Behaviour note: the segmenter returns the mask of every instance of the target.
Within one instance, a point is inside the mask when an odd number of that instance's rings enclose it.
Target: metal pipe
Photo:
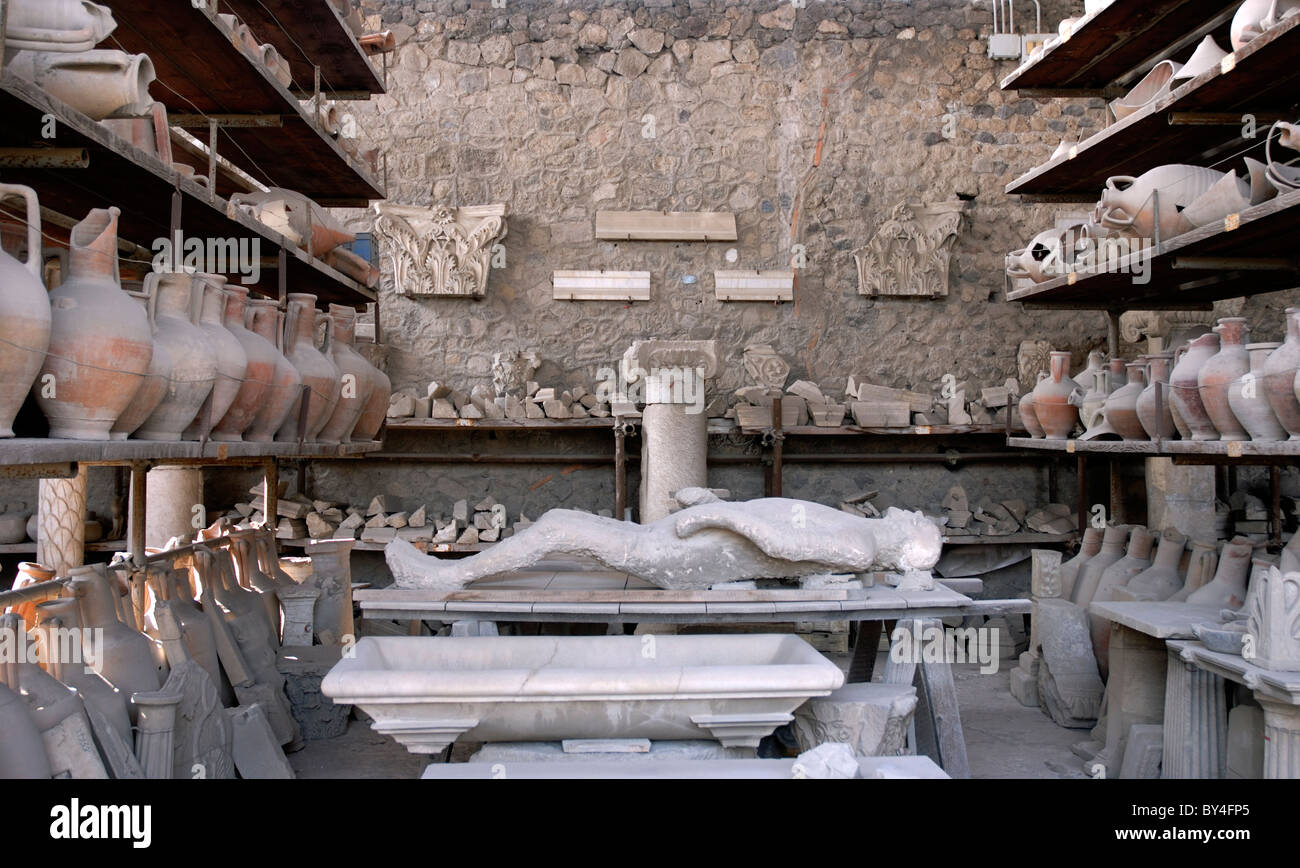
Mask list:
[[[88,150],[84,148],[34,148],[6,147],[0,149],[0,168],[39,168],[62,169],[88,169],[90,162]]]
[[[1059,456],[1052,453],[1037,451],[1022,452],[874,453],[783,453],[782,463],[824,463],[955,463],[985,461],[1014,463],[1029,460],[1050,461]],[[588,453],[535,455],[526,454],[437,453],[368,453],[365,459],[395,463],[537,465],[607,465],[615,463],[617,455]],[[772,464],[772,459],[759,455],[708,455],[709,464]],[[313,459],[314,462],[355,460],[348,458],[331,456]],[[640,456],[633,452],[625,455],[626,462],[640,462]]]
[[[626,469],[626,453],[625,434],[621,425],[614,425],[615,453],[614,457],[615,467],[615,517],[621,521],[625,519],[626,513],[626,488],[627,484]]]

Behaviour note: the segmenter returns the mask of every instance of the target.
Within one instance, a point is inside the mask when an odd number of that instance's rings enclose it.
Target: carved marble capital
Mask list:
[[[541,360],[534,351],[523,352],[515,350],[493,354],[492,370],[493,386],[497,397],[513,396],[517,397],[524,391],[526,384],[541,365]]]
[[[716,341],[664,340],[652,339],[634,342],[625,353],[622,362],[624,382],[634,388],[643,388],[645,404],[701,403],[706,380],[717,375],[720,365],[720,354]]]
[[[743,362],[746,373],[755,384],[769,389],[783,390],[790,371],[790,365],[768,344],[757,344],[744,347]]]
[[[485,296],[494,245],[506,235],[506,205],[500,204],[454,208],[446,206],[424,207],[379,202],[374,205],[376,217],[373,230],[383,258],[391,268],[383,275],[387,286],[400,295],[480,297]]]
[[[948,294],[948,273],[951,250],[964,219],[965,203],[960,200],[941,203],[898,203],[867,244],[853,252],[858,269],[860,294],[875,296],[899,295],[904,296],[943,297]]]
[[[1289,672],[1300,671],[1300,573],[1282,573],[1275,566],[1257,576],[1248,600],[1247,650],[1251,652],[1250,662],[1264,669]]]

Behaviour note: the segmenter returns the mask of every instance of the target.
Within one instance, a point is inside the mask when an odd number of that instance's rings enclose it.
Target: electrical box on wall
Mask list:
[[[989,36],[988,55],[993,60],[1018,60],[1021,56],[1022,45],[1020,36],[1014,33],[996,33]]]

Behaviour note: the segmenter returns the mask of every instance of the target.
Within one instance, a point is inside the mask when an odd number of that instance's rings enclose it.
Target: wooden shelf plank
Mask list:
[[[1204,226],[1178,236],[1163,244],[1160,252],[1139,265],[1146,274],[1137,273],[1138,257],[1151,254],[1133,254],[1111,264],[1112,270],[1086,274],[1067,274],[1040,284],[1008,291],[1006,300],[1023,302],[1028,306],[1123,310],[1177,307],[1181,309],[1214,300],[1267,293],[1300,286],[1300,276],[1294,269],[1264,270],[1234,270],[1228,267],[1230,258],[1264,257],[1274,259],[1294,252],[1294,239],[1300,228],[1300,191],[1293,191],[1239,213],[1235,229],[1221,223]]]
[[[1007,446],[1018,448],[1057,451],[1068,453],[1139,455],[1172,457],[1185,456],[1198,456],[1233,459],[1270,458],[1300,458],[1300,441],[1199,441],[1165,440],[1158,444],[1152,441],[1101,441],[1053,440],[1013,437],[1007,439]]]
[[[137,149],[104,127],[55,99],[31,83],[8,73],[0,73],[0,107],[8,121],[0,127],[0,145],[19,147],[84,147],[91,157],[88,169],[9,168],[0,171],[0,177],[7,183],[25,184],[37,190],[41,205],[78,220],[93,208],[115,205],[122,209],[118,235],[151,250],[155,240],[169,236],[172,193],[179,189],[183,195],[182,226],[187,237],[259,240],[263,261],[261,280],[251,288],[263,295],[277,297],[276,255],[281,246],[287,250],[288,284],[297,291],[316,293],[322,305],[331,302],[356,306],[375,300],[375,293],[310,256],[261,223],[241,214],[235,220],[226,215],[226,202],[151,155]],[[46,115],[55,118],[54,139],[40,138]]]
[[[116,0],[112,8],[119,26],[110,39],[127,51],[150,55],[159,79],[152,92],[173,113],[278,115],[283,121],[280,127],[233,126],[220,129],[218,151],[263,184],[297,190],[324,205],[367,207],[370,201],[384,198],[384,191],[369,169],[348,154],[304,112],[297,98],[260,64],[246,55],[235,45],[224,23],[215,18],[215,3],[199,9],[185,3],[179,8],[153,0]],[[191,130],[205,142],[206,134]]]
[[[1205,33],[1220,27],[1240,4],[1240,0],[1115,0],[1111,5],[1079,21],[1068,39],[1055,43],[1039,56],[1025,62],[1001,82],[1002,90],[1059,90],[1096,91],[1134,78],[1159,59],[1170,46],[1198,41]]]
[[[183,441],[170,442],[134,440],[118,441],[84,441],[41,438],[16,438],[0,441],[0,466],[13,466],[75,462],[87,464],[119,464],[140,461],[159,463],[214,463],[254,461],[270,457],[287,459],[325,457],[336,458],[358,456],[380,449],[381,444],[377,442],[355,443],[346,445],[306,443],[300,449],[296,443],[262,443],[242,442],[230,443]]]
[[[1264,162],[1264,144],[1270,123],[1264,117],[1272,112],[1290,118],[1300,80],[1300,65],[1294,61],[1300,50],[1300,17],[1287,20],[1237,51],[1228,73],[1218,65],[1139,111],[1097,133],[1075,147],[1073,151],[1029,171],[1006,186],[1007,193],[1026,195],[1077,196],[1080,201],[1095,202],[1100,196],[1108,177],[1119,172],[1135,176],[1162,164],[1214,165],[1223,171],[1241,169],[1240,156],[1252,156]],[[1227,113],[1232,121],[1223,125],[1172,124],[1173,113],[1211,113]],[[1246,113],[1256,116],[1256,134],[1250,139],[1242,137]]]
[[[295,85],[309,93],[314,85],[314,66],[321,66],[321,90],[328,95],[384,94],[385,88],[379,75],[352,32],[328,0],[222,0],[222,11],[234,12],[251,30],[261,42],[269,42],[290,63]]]

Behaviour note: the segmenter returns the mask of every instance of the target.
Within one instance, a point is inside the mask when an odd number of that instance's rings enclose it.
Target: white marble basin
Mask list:
[[[414,753],[437,753],[462,735],[474,742],[548,741],[580,738],[716,739],[728,747],[755,747],[760,739],[792,719],[792,712],[809,697],[826,695],[844,683],[841,670],[793,634],[711,636],[491,637],[366,637],[323,678],[322,691],[337,702],[358,705],[374,719],[373,729],[392,736]]]

